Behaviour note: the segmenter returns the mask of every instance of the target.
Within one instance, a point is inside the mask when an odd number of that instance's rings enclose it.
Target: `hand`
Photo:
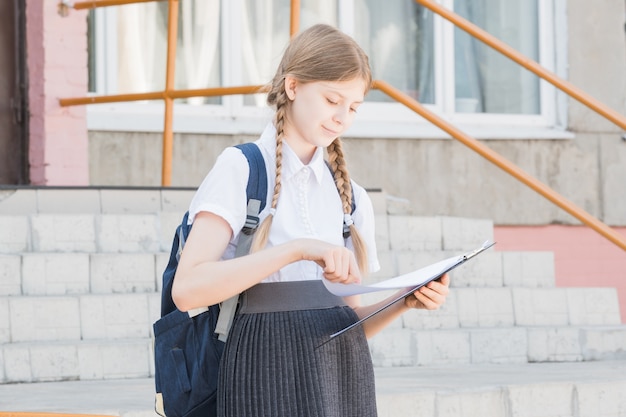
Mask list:
[[[450,279],[448,274],[444,274],[439,280],[432,281],[405,298],[404,302],[407,307],[411,308],[433,310],[439,309],[444,304],[449,291],[449,287]]]
[[[305,246],[303,250],[303,259],[315,261],[324,270],[323,274],[325,278],[332,282],[348,284],[361,282],[361,274],[359,269],[353,252],[343,246],[337,246],[322,241],[311,239],[303,239]]]

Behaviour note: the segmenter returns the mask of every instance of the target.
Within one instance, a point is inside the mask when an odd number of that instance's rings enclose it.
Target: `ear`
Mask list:
[[[296,89],[298,83],[296,79],[294,77],[287,75],[284,82],[285,91],[289,99],[289,100],[293,101],[295,99]]]

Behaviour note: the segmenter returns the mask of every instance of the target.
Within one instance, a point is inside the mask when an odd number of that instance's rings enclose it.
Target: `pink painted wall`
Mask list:
[[[550,251],[554,253],[555,263],[556,285],[560,287],[615,287],[618,292],[622,322],[626,324],[626,252],[589,228],[581,226],[548,225],[550,226],[497,226],[494,231],[494,235],[499,251],[511,250]],[[626,237],[626,227],[616,227],[613,229]]]
[[[35,185],[89,185],[87,124],[85,106],[62,108],[58,102],[59,98],[67,97],[86,96],[88,81],[87,64],[87,32],[86,11],[72,11],[64,18],[57,12],[58,1],[46,0],[27,0],[26,8],[27,32],[27,52],[29,84],[30,118],[29,155],[31,183]]]

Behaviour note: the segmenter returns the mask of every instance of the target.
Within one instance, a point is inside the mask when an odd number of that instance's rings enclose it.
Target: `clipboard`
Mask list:
[[[435,271],[430,271],[429,275],[417,285],[406,288],[404,292],[373,312],[347,327],[335,333],[330,335],[330,340],[344,333],[361,324],[368,319],[408,296],[417,290],[430,282],[438,279],[446,273],[451,271],[481,253],[495,245],[495,242],[489,241],[484,242],[482,246],[474,250],[461,255],[449,258],[445,260],[405,275],[404,277],[435,267]],[[442,266],[438,267],[439,263]]]

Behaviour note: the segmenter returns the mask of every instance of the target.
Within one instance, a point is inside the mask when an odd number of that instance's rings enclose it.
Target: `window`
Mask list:
[[[409,0],[301,0],[301,28],[320,22],[337,26],[354,37],[369,55],[375,78],[384,80],[454,122],[487,126],[512,125],[553,127],[555,123],[555,91],[536,76],[415,2]],[[290,0],[180,0],[175,88],[183,89],[264,84],[270,80],[288,40]],[[94,10],[90,19],[90,90],[99,94],[113,94],[161,90],[164,86],[167,26],[167,2],[149,2]],[[497,0],[439,0],[446,6],[549,69],[554,70],[554,14],[552,1],[526,0],[522,2],[504,2]],[[176,119],[188,118],[187,122],[174,125],[177,130],[194,130],[218,133],[234,120],[242,125],[237,131],[257,131],[269,114],[262,95],[177,99]],[[402,136],[402,124],[409,126],[414,136],[416,126],[426,126],[415,114],[378,91],[372,91],[360,111],[358,124],[377,125],[378,129],[366,128],[354,134],[376,135],[386,131]],[[102,120],[113,113],[142,112],[142,118],[132,118],[133,123],[150,120],[150,114],[157,115],[163,104],[152,102],[143,106],[99,105],[90,110],[90,128],[112,128]],[[163,129],[160,116],[154,116],[153,128],[143,127],[148,130]],[[225,124],[213,123],[208,129],[207,117],[223,118]],[[133,128],[118,119],[120,129]]]

